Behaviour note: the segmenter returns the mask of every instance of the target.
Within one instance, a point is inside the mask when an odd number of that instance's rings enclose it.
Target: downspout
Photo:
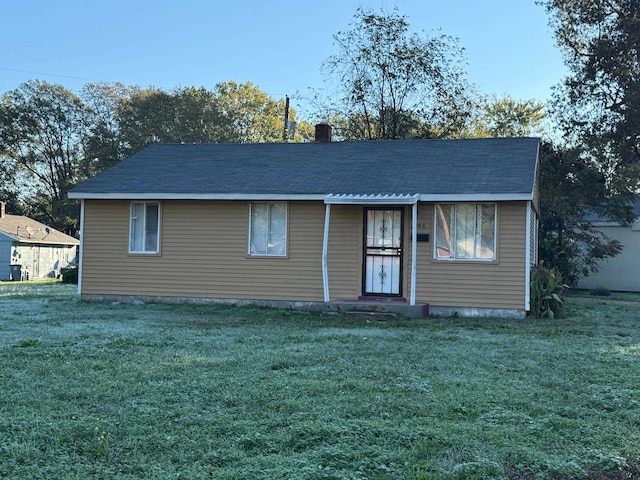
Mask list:
[[[84,224],[85,202],[82,198],[80,205],[80,243],[79,247],[80,251],[78,257],[78,284],[77,291],[78,295],[81,295],[82,285],[82,276],[83,268],[82,270],[83,263],[82,259],[84,254]]]
[[[417,202],[412,205],[412,222],[411,255],[411,284],[410,301],[410,305],[415,305],[416,301],[416,277],[417,261],[416,257],[417,253]]]
[[[329,303],[330,297],[329,291],[328,272],[328,264],[327,259],[328,245],[328,241],[330,218],[330,208],[331,206],[328,202],[326,205],[325,218],[324,231],[322,253],[322,269],[323,281],[324,301]]]
[[[525,270],[525,310],[529,312],[531,308],[530,287],[531,263],[532,222],[531,223],[532,201],[527,201],[526,216],[526,235]]]

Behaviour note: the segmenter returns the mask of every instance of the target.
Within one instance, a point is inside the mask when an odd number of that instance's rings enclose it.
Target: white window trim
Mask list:
[[[497,262],[498,226],[498,207],[497,203],[491,202],[438,202],[434,204],[434,219],[433,230],[434,234],[433,249],[433,259],[437,261],[458,262]],[[477,205],[494,205],[494,239],[493,258],[466,258],[444,257],[438,257],[437,252],[438,239],[437,236],[438,231],[437,226],[438,217],[437,210],[438,205],[458,205],[462,204],[471,204],[477,207]],[[455,246],[455,239],[453,243]]]
[[[248,255],[252,257],[265,257],[286,258],[288,255],[288,247],[289,233],[288,202],[278,201],[258,201],[249,203],[249,220],[247,246]],[[283,254],[265,253],[253,253],[251,250],[252,238],[252,210],[254,204],[261,204],[265,205],[282,204],[285,206],[285,245]],[[269,216],[271,212],[269,206],[267,210]],[[270,224],[269,218],[266,225]],[[267,228],[267,236],[269,235],[269,231]]]
[[[160,252],[160,238],[161,208],[161,202],[157,201],[136,201],[130,203],[129,224],[128,249],[128,254],[141,255],[158,255]],[[143,209],[145,217],[143,220],[146,226],[146,206],[152,204],[158,205],[157,234],[156,248],[154,251],[138,250],[132,250],[131,234],[133,229],[133,206],[136,204],[144,204],[144,209]],[[143,238],[143,247],[146,243],[146,238]],[[146,229],[143,229],[143,234],[146,235]]]

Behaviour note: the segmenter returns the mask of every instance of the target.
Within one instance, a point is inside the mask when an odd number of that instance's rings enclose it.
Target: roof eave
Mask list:
[[[264,200],[303,201],[324,201],[332,195],[328,193],[300,194],[276,193],[217,193],[195,194],[149,192],[143,193],[109,193],[69,192],[69,199],[100,200],[227,200],[259,201]],[[402,203],[415,203],[416,199],[421,202],[446,201],[452,202],[469,201],[533,201],[533,192],[513,193],[481,193],[413,194],[405,199],[389,194],[397,204],[400,199]],[[352,193],[354,194],[343,194],[345,199],[350,195],[354,198],[351,203],[362,203],[363,194]],[[375,196],[383,202],[383,194]]]
[[[533,201],[533,193],[529,192],[517,193],[462,193],[440,194],[421,194],[419,200],[423,202],[477,202],[518,201]]]
[[[27,239],[22,237],[19,239],[20,243],[30,244],[51,245],[61,245],[66,246],[73,245],[77,246],[80,242],[76,238],[70,237],[73,239],[68,241],[64,240],[49,240],[45,238],[43,239]]]
[[[257,193],[204,193],[200,194],[190,193],[168,193],[156,192],[134,193],[103,193],[81,192],[68,192],[69,199],[130,200],[147,200],[151,199],[156,200],[324,200],[327,194],[289,194],[275,193],[271,194]]]

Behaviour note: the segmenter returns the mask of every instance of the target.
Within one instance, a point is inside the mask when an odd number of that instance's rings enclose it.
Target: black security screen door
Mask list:
[[[399,208],[393,209],[366,208],[365,212],[364,267],[364,295],[379,295],[398,296],[402,295],[401,287],[402,267],[402,241],[403,209]]]

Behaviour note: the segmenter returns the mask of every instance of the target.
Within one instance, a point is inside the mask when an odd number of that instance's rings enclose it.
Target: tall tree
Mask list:
[[[640,47],[640,3],[636,0],[545,0],[540,2],[545,6],[551,18],[558,44],[561,48],[570,73],[555,96],[555,110],[566,133],[565,140],[589,153],[605,175],[609,189],[614,194],[629,194],[640,187],[640,62],[638,54]]]
[[[600,215],[609,216],[614,209],[620,210],[624,208],[623,204],[610,199],[605,176],[597,166],[577,149],[560,148],[544,141],[540,153],[540,199],[541,218],[539,242],[540,258],[563,271],[563,278],[572,285],[580,278],[598,270],[598,263],[603,259],[617,255],[622,250],[622,246],[618,241],[608,238],[590,224],[590,220]]]
[[[348,130],[342,133],[345,138],[362,138],[443,137],[460,135],[471,113],[472,102],[469,97],[470,87],[466,81],[463,66],[465,62],[464,53],[454,38],[444,35],[429,37],[411,33],[407,19],[395,10],[391,13],[376,13],[372,10],[358,9],[350,30],[336,33],[333,38],[338,51],[324,62],[323,67],[329,78],[337,83],[338,104],[325,106],[325,117],[337,113],[347,121],[343,124]]]
[[[8,213],[20,215],[25,213],[25,206],[20,194],[20,189],[17,180],[17,166],[12,162],[4,161],[0,153],[0,201],[5,202],[7,214]]]
[[[85,106],[78,97],[61,86],[39,81],[29,81],[2,96],[0,107],[0,157],[7,171],[15,169],[22,174],[31,193],[28,198],[29,214],[62,230],[75,221],[78,207],[67,199],[67,191],[78,179],[79,166],[83,162],[87,128]]]
[[[121,128],[117,114],[120,109],[131,101],[132,96],[139,92],[139,87],[128,87],[120,83],[91,83],[84,85],[79,95],[86,107],[87,111],[88,137],[85,145],[86,153],[86,160],[82,167],[82,177],[88,178],[115,164],[126,156],[125,142],[121,134]]]
[[[221,116],[219,112],[215,95],[206,89],[190,87],[168,92],[157,88],[139,89],[133,92],[127,101],[120,103],[116,115],[119,126],[119,136],[126,154],[133,154],[152,142],[177,143],[183,142],[194,143],[216,142],[220,140],[219,125]]]
[[[599,260],[617,254],[623,246],[593,229],[588,221],[590,215],[596,214],[612,220],[627,222],[632,216],[630,205],[640,186],[640,65],[638,55],[640,40],[640,3],[636,0],[538,0],[546,8],[570,73],[561,85],[556,88],[550,107],[552,116],[563,132],[561,147],[543,149],[541,184],[542,213],[540,239],[541,254],[561,268],[573,280],[597,270]]]
[[[499,98],[483,98],[479,105],[477,114],[471,123],[471,127],[465,136],[470,137],[514,137],[529,136],[540,133],[541,124],[545,117],[544,104],[533,100],[520,101],[507,96]]]
[[[213,90],[192,87],[182,88],[169,92],[153,88],[134,91],[127,100],[121,103],[116,114],[120,129],[120,137],[128,154],[134,153],[152,142],[181,143],[206,143],[221,142],[246,143],[282,141],[285,104],[284,99],[277,101],[251,83],[222,82],[216,85]],[[296,118],[296,112],[291,108],[289,117],[293,122]],[[300,135],[293,140],[301,141]]]
[[[124,147],[128,154],[132,154],[140,150],[149,144],[155,142],[174,142],[172,132],[175,121],[175,115],[173,101],[170,95],[164,91],[153,87],[134,92],[128,102],[121,104],[117,111],[117,119],[120,129],[120,136],[124,143]]]
[[[283,135],[285,103],[284,99],[277,101],[250,82],[238,84],[232,81],[218,83],[215,88],[219,110],[222,116],[221,127],[224,132],[224,141],[238,143],[280,142]],[[289,113],[291,121],[295,120],[295,111]]]

